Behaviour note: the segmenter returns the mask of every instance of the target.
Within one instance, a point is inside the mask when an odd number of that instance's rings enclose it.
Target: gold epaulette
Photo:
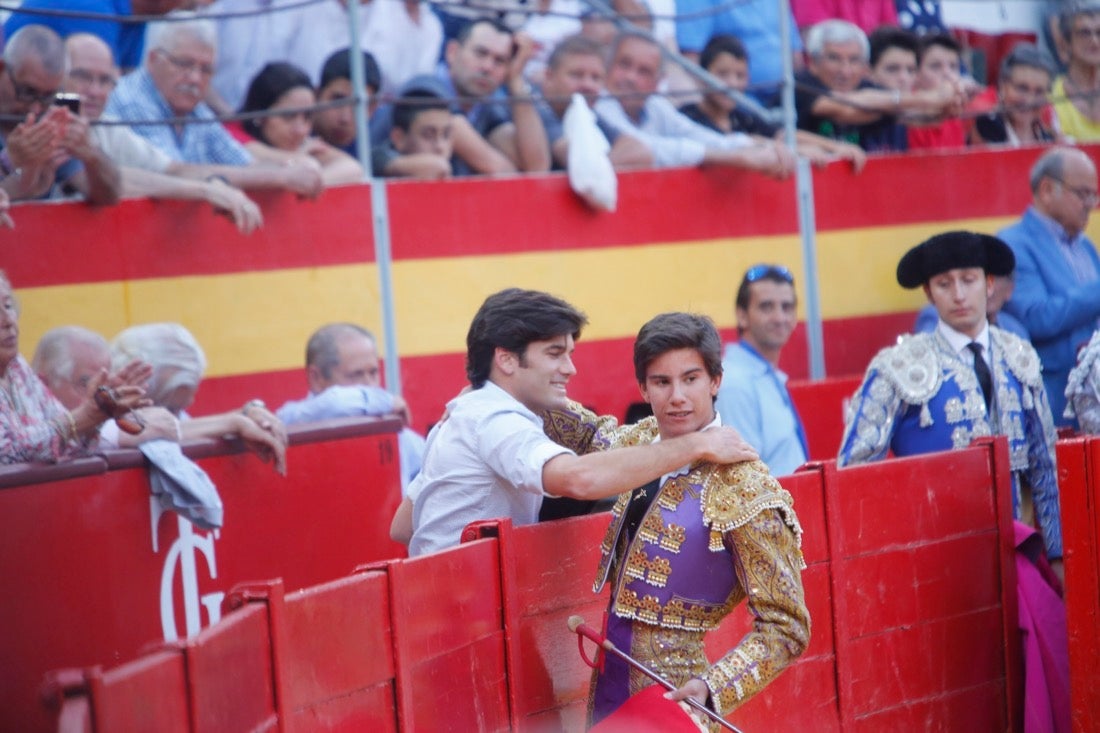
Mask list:
[[[765,510],[776,509],[794,533],[801,548],[802,530],[794,510],[792,496],[770,473],[766,465],[760,460],[749,462],[720,466],[709,472],[703,484],[702,507],[704,525],[711,529],[712,541],[724,533],[741,527]]]

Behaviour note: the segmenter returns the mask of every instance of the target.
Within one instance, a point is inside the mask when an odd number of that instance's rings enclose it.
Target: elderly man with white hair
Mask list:
[[[46,332],[39,340],[31,364],[33,370],[50,391],[66,409],[72,410],[88,399],[100,374],[111,371],[111,355],[107,341],[99,334],[79,326],[62,326]],[[100,447],[132,447],[147,441],[156,439],[181,440],[181,430],[177,418],[163,407],[152,406],[135,409],[141,419],[142,430],[135,434],[121,431],[115,421],[107,421],[100,428]],[[120,365],[120,370],[108,377],[108,384],[130,382],[140,385],[148,375],[149,367],[141,362],[133,361]]]
[[[904,149],[905,138],[897,133],[898,118],[904,115],[939,117],[960,112],[967,99],[967,90],[960,84],[946,84],[930,89],[904,91],[879,87],[868,80],[870,47],[867,35],[857,26],[845,20],[825,20],[811,27],[806,35],[806,48],[809,58],[808,69],[796,75],[796,110],[799,128],[829,138],[857,144],[869,152]]]
[[[160,120],[157,124],[136,124],[131,127],[174,160],[187,163],[223,166],[217,173],[240,188],[286,188],[302,195],[316,196],[323,187],[319,167],[305,156],[286,165],[260,164],[216,121],[214,113],[204,101],[213,74],[216,51],[216,33],[212,21],[197,18],[150,23],[143,66],[119,80],[107,104],[106,113],[123,120],[142,121]]]
[[[152,375],[146,386],[146,397],[180,418],[182,440],[225,437],[237,437],[263,460],[272,464],[278,473],[285,474],[287,437],[283,422],[268,410],[261,400],[248,400],[241,409],[214,415],[193,418],[185,412],[193,402],[206,367],[205,354],[193,335],[182,325],[175,323],[151,323],[131,327],[119,333],[111,343],[111,364],[118,365],[138,360],[152,366]]]

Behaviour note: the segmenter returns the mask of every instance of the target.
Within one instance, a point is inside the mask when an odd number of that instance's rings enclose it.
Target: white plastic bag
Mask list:
[[[610,148],[608,141],[596,124],[596,116],[581,94],[575,93],[565,114],[563,122],[564,136],[568,142],[567,168],[570,185],[574,192],[593,208],[613,213],[617,204],[617,177],[608,155]]]

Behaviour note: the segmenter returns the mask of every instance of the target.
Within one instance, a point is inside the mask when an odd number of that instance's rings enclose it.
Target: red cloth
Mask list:
[[[675,702],[664,698],[665,689],[659,685],[655,684],[632,696],[613,713],[591,728],[589,733],[700,733],[700,728],[684,710]]]
[[[909,126],[908,131],[908,146],[910,150],[937,150],[962,148],[966,146],[966,136],[965,127],[961,119],[948,119],[938,125],[921,127]]]

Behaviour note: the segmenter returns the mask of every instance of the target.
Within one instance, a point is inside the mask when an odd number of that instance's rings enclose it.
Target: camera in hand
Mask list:
[[[54,97],[53,104],[57,106],[62,106],[68,108],[74,114],[79,114],[81,106],[81,95],[73,93],[57,93]]]

